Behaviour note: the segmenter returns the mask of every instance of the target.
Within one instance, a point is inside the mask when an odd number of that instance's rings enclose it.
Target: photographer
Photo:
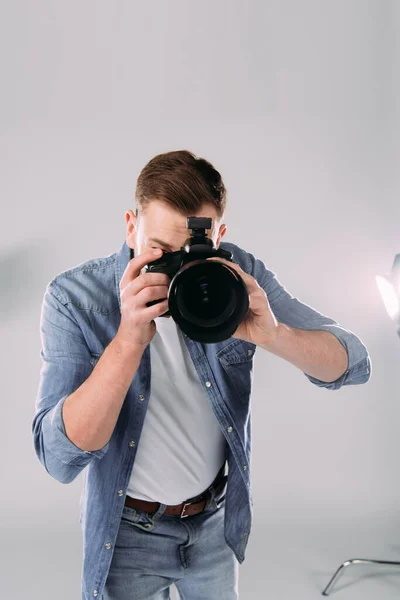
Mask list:
[[[220,175],[210,163],[184,150],[155,156],[140,173],[136,190],[137,212],[126,212],[126,238],[119,251],[107,257],[92,259],[58,275],[47,285],[41,313],[42,366],[33,429],[36,454],[50,475],[62,483],[69,483],[84,471],[80,518],[85,542],[81,597],[124,600],[132,596],[149,599],[169,598],[169,586],[174,583],[185,599],[238,599],[238,566],[243,562],[252,524],[250,403],[254,352],[258,347],[278,355],[302,370],[313,384],[332,390],[367,382],[371,372],[367,349],[355,334],[291,296],[262,261],[235,244],[221,241],[227,231],[223,221],[227,193]],[[246,311],[231,334],[209,343],[194,339],[165,314],[171,306],[171,278],[164,272],[146,271],[148,264],[182,249],[188,239],[187,216],[212,218],[212,227],[207,232],[214,251],[204,260],[220,262],[220,274],[228,270],[245,288]],[[219,249],[231,254],[232,260],[211,254]]]

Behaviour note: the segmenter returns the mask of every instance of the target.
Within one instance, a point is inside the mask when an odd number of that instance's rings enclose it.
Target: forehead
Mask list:
[[[149,237],[153,235],[159,237],[163,236],[166,238],[170,235],[179,235],[187,237],[189,231],[187,228],[187,216],[183,215],[165,203],[158,201],[152,201],[146,207],[145,212],[141,214],[140,220],[142,224],[145,234]],[[211,205],[203,206],[202,208],[193,215],[189,216],[209,217],[212,218],[213,227],[217,216],[215,207]]]

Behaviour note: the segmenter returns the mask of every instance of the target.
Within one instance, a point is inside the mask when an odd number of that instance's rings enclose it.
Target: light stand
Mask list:
[[[397,334],[400,336],[400,254],[396,254],[391,273],[385,276],[376,276],[376,281],[383,301],[386,309],[390,317],[395,321]],[[351,559],[346,561],[339,567],[322,593],[322,595],[327,596],[345,569],[352,564],[380,564],[400,567],[400,562],[396,562],[383,560],[367,559]]]

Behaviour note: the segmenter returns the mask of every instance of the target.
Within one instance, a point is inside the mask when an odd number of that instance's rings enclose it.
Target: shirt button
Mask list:
[[[247,353],[248,353],[249,357],[253,352],[253,350],[251,349],[249,349]]]
[[[211,382],[210,381],[206,381],[205,383],[206,387],[210,388],[211,386]]]
[[[118,495],[121,496],[123,495],[123,490],[121,489],[119,490],[118,491]]]
[[[244,464],[243,468],[246,472],[247,469],[247,466],[245,465]]]
[[[129,446],[132,447],[136,446],[135,445],[135,441],[134,440],[130,440],[129,442]]]
[[[141,395],[139,397],[140,401],[144,401],[145,397],[143,394],[139,394]]]
[[[104,547],[106,548],[104,549],[110,549],[111,548],[111,544],[110,543],[106,543]]]
[[[229,426],[227,429],[228,432],[232,432],[232,428],[233,430],[232,426]]]
[[[93,596],[97,597],[98,593],[98,591],[97,590],[93,590]]]

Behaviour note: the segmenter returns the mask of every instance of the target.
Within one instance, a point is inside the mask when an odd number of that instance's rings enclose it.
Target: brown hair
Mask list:
[[[164,201],[186,216],[194,214],[205,204],[211,204],[215,206],[219,217],[223,216],[226,205],[226,190],[220,174],[207,160],[201,158],[186,150],[181,150],[160,154],[151,159],[141,171],[137,181],[135,197],[139,209],[143,210],[150,201],[155,199]]]

